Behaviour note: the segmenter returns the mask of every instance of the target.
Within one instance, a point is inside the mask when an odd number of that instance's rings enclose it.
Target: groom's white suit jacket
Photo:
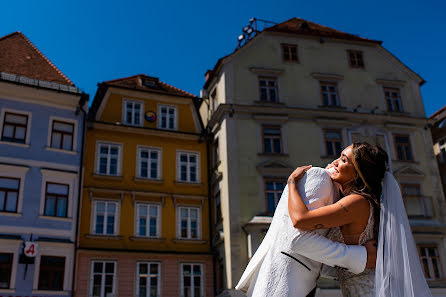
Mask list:
[[[247,292],[247,296],[260,297],[305,297],[316,286],[316,282],[319,275],[322,263],[332,266],[342,267],[354,273],[359,273],[364,270],[367,258],[367,253],[365,248],[361,246],[351,246],[331,241],[324,237],[329,230],[302,231],[293,227],[288,211],[288,185],[284,190],[275,212],[271,225],[263,241],[247,266],[236,288],[243,291]],[[324,169],[315,167],[310,169],[298,183],[298,190],[308,208],[313,209],[326,205],[332,204],[335,194],[335,189],[329,175]]]

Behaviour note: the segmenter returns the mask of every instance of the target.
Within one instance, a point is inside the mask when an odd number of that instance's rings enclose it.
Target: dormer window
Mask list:
[[[151,87],[155,87],[157,83],[157,80],[153,79],[144,78],[141,82],[143,86],[153,88]]]

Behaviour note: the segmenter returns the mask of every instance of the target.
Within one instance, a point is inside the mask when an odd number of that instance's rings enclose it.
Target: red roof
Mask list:
[[[144,74],[139,74],[132,76],[103,82],[103,84],[110,86],[114,86],[129,89],[133,89],[143,91],[148,91],[153,92],[170,95],[181,96],[193,97],[197,97],[197,96],[185,91],[168,84],[161,81],[157,78],[148,76]]]
[[[0,72],[3,72],[23,76],[29,78],[59,83],[66,85],[74,86],[73,82],[66,76],[21,32],[15,32],[0,38]]]
[[[276,25],[266,28],[264,31],[285,33],[290,34],[305,35],[334,38],[348,40],[369,42],[381,44],[382,41],[373,40],[360,37],[359,36],[347,33],[315,23],[303,19],[297,18],[293,18],[286,21]]]
[[[446,114],[446,105],[444,106],[440,109],[435,112],[431,115],[429,117],[430,119],[439,120],[444,112],[445,116]]]

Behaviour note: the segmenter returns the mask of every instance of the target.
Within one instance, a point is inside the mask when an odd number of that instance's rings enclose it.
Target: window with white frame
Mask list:
[[[19,143],[26,143],[28,126],[28,115],[24,114],[9,112],[5,112],[4,114],[2,131],[1,140],[4,141]]]
[[[97,167],[97,173],[107,175],[119,175],[120,171],[121,145],[117,144],[100,143],[98,144]]]
[[[185,264],[181,264],[181,297],[200,297],[204,296],[203,289],[203,277],[202,264],[191,263]]]
[[[320,83],[322,103],[324,106],[339,106],[338,86],[336,82],[328,82],[320,81]]]
[[[177,180],[187,182],[199,182],[199,154],[191,152],[177,152]]]
[[[101,235],[116,235],[118,228],[118,218],[119,202],[95,200],[94,205],[94,234]]]
[[[173,106],[163,105],[159,105],[159,114],[158,127],[162,129],[166,129],[175,130],[177,129],[177,108]]]
[[[161,151],[160,149],[140,147],[138,150],[138,177],[152,179],[161,179]]]
[[[39,276],[38,289],[41,290],[59,291],[63,291],[64,278],[65,266],[65,257],[45,256],[42,255],[40,259]]]
[[[405,135],[395,134],[394,137],[394,142],[396,153],[397,160],[404,161],[414,161],[411,145],[410,137],[409,135]]]
[[[264,125],[263,124],[262,129],[263,152],[264,153],[272,153],[279,154],[283,152],[282,137],[281,130],[282,130],[280,126],[274,126]]]
[[[52,125],[51,130],[51,140],[50,147],[58,149],[71,151],[73,150],[74,136],[74,130],[75,125],[72,123],[65,122],[54,120],[51,125]]]
[[[274,212],[279,202],[281,196],[286,184],[283,180],[267,179],[264,180],[265,187],[264,190],[265,188],[266,207],[267,212]]]
[[[329,157],[333,157],[337,158],[340,157],[342,150],[342,141],[341,130],[329,129],[323,129],[324,142],[325,146],[325,156]]]
[[[124,100],[124,117],[123,122],[128,125],[140,126],[142,125],[142,121],[143,105],[141,102],[128,100]]]
[[[136,291],[138,297],[157,297],[161,296],[160,293],[161,274],[160,273],[160,263],[154,262],[137,262],[137,277],[138,279],[136,283]]]
[[[116,286],[116,261],[93,261],[91,268],[90,285],[91,283],[90,292],[90,297],[106,297],[115,296]]]
[[[443,273],[440,258],[440,256],[437,245],[417,245],[421,262],[424,272],[425,278],[428,280],[438,280],[443,279]]]
[[[46,182],[45,206],[44,215],[47,216],[63,217],[67,217],[67,213],[69,197],[69,184],[63,184]]]
[[[137,203],[137,220],[136,224],[137,228],[136,233],[137,236],[146,237],[160,237],[160,206],[156,204],[141,203]]]
[[[178,237],[184,239],[199,239],[201,235],[200,229],[201,227],[201,222],[200,207],[178,207]]]
[[[402,106],[400,90],[397,88],[393,88],[385,87],[383,88],[387,109],[387,111],[394,112],[402,112],[403,110]]]
[[[20,184],[20,179],[18,178],[0,177],[0,212],[13,212],[13,213],[17,212]]]
[[[431,198],[423,196],[421,192],[421,188],[420,184],[401,184],[401,190],[406,210],[408,217],[416,217],[429,218],[433,216],[433,210]]]
[[[260,95],[260,101],[265,102],[277,102],[279,101],[278,92],[278,88],[277,79],[274,77],[259,77],[258,79]]]
[[[0,289],[9,289],[10,287],[13,263],[13,258],[14,254],[10,253],[0,253]]]

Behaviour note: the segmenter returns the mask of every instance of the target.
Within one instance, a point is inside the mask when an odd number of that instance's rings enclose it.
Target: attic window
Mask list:
[[[142,79],[142,85],[148,87],[154,87],[156,85],[156,81],[151,79]]]
[[[305,21],[301,23],[300,28],[300,29],[307,30],[309,29],[309,24]]]

